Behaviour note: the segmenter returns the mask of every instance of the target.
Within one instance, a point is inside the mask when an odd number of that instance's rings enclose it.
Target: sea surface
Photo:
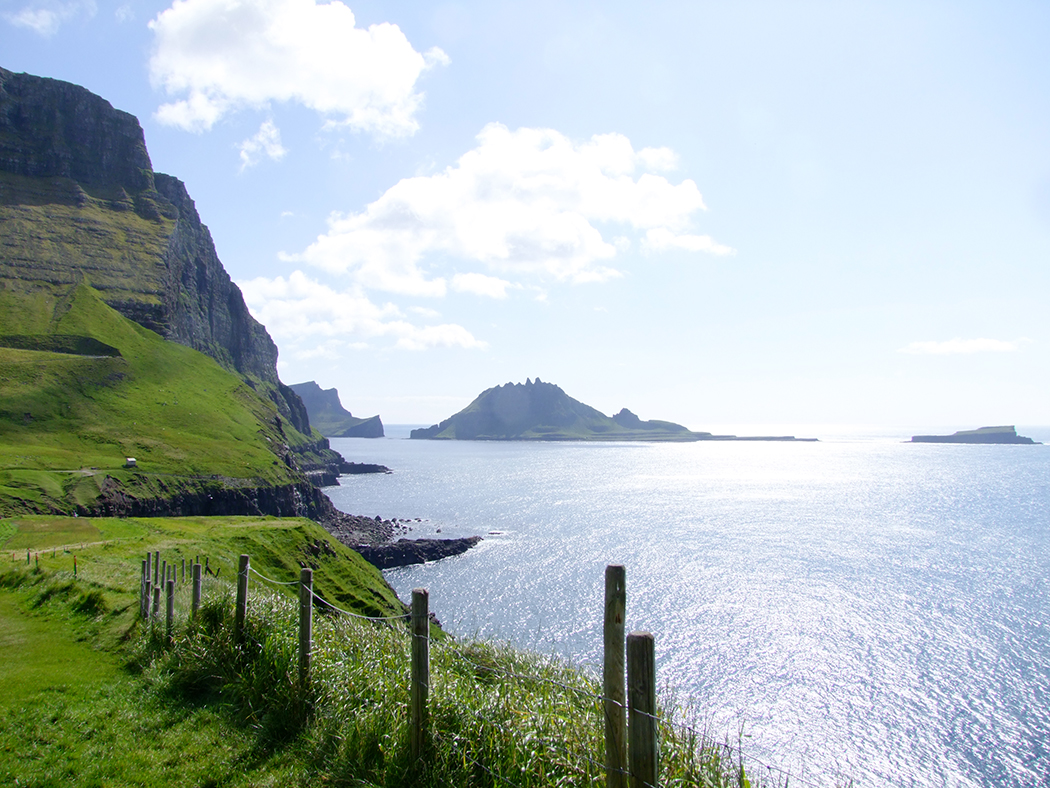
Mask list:
[[[405,440],[408,430],[390,426],[385,440],[335,439],[331,445],[349,459],[386,464],[392,475],[349,476],[327,491],[339,508],[356,514],[413,519],[410,537],[483,535],[481,545],[459,557],[385,573],[404,600],[415,586],[429,588],[431,609],[452,634],[504,640],[600,671],[604,568],[613,562],[627,566],[627,630],[649,630],[656,636],[658,683],[714,737],[740,743],[756,769],[768,766],[791,773],[791,785],[926,786],[1050,786],[1050,446],[976,446],[903,443],[902,438],[937,428],[795,430],[822,440],[817,443],[727,443],[651,444],[438,442]],[[1018,428],[1037,440],[1050,440],[1050,429]]]

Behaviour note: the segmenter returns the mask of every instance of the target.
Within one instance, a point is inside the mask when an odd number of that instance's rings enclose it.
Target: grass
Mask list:
[[[294,763],[285,755],[259,753],[253,733],[234,724],[220,709],[162,699],[125,668],[122,654],[99,651],[85,634],[94,613],[50,597],[27,616],[24,606],[36,598],[31,581],[27,590],[0,592],[0,723],[0,784],[12,786],[92,786],[146,784],[231,785],[295,784],[298,780]]]
[[[372,615],[400,616],[405,608],[394,599],[385,605],[347,590],[357,566],[339,556],[311,552],[316,532],[308,521],[188,518],[93,521],[87,529],[78,518],[17,518],[0,522],[8,554],[12,544],[29,545],[32,560],[27,567],[22,547],[0,567],[0,720],[0,783],[16,785],[109,785],[153,782],[199,785],[494,786],[587,786],[604,784],[603,725],[599,685],[592,676],[560,661],[497,643],[431,638],[430,743],[423,763],[411,763],[407,745],[409,636],[400,617],[377,623],[316,612],[313,674],[306,688],[298,683],[298,605],[291,587],[270,590],[253,575],[245,637],[239,645],[232,636],[233,563],[239,552],[249,552],[255,569],[282,582],[297,575],[296,555],[314,561],[317,590],[347,609]],[[159,549],[166,559],[201,551],[221,575],[210,583],[198,618],[188,618],[185,585],[179,593],[174,642],[137,620],[138,573],[144,549]],[[752,784],[733,754],[675,725],[661,724],[661,786],[742,786]],[[98,537],[81,548],[71,544],[86,536]],[[72,576],[72,556],[78,557],[77,577]]]
[[[0,288],[0,437],[0,512],[87,512],[114,485],[131,497],[169,499],[182,493],[209,494],[208,486],[239,484],[266,487],[302,482],[303,477],[283,460],[290,449],[302,452],[300,460],[318,460],[307,449],[320,434],[302,435],[277,417],[276,407],[248,383],[199,352],[169,341],[129,320],[105,304],[95,289],[83,283],[70,289],[41,285],[29,292]],[[110,351],[80,355],[71,351],[98,350],[102,345]],[[137,458],[137,468],[125,468],[127,457]]]
[[[131,518],[92,518],[25,516],[0,520],[0,534],[9,534],[0,544],[0,567],[16,568],[26,566],[26,550],[32,554],[32,565],[50,573],[72,573],[74,556],[77,560],[77,577],[110,599],[110,608],[122,606],[128,610],[121,625],[130,626],[134,612],[130,595],[137,592],[137,577],[146,552],[160,552],[162,559],[181,568],[181,560],[208,559],[210,568],[222,577],[234,577],[239,554],[249,554],[255,570],[281,583],[298,580],[301,561],[314,568],[317,593],[338,606],[367,615],[399,615],[405,609],[379,571],[316,524],[304,518],[242,517]]]

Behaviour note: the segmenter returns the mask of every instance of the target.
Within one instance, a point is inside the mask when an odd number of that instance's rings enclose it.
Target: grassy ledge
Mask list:
[[[405,608],[396,600],[372,598],[353,588],[367,570],[317,547],[314,525],[306,521],[184,518],[156,521],[19,518],[0,522],[5,553],[0,576],[0,616],[3,622],[0,713],[12,721],[0,733],[0,782],[16,785],[100,785],[177,780],[195,785],[588,786],[605,784],[600,685],[584,672],[556,660],[493,643],[434,638],[431,643],[430,746],[424,763],[410,763],[407,743],[409,635],[400,618],[377,623],[335,615],[315,615],[313,678],[306,688],[298,683],[298,613],[293,586],[268,589],[253,577],[244,642],[233,643],[233,580],[236,554],[249,552],[254,569],[283,582],[297,575],[296,553],[317,565],[315,588],[345,609],[373,616],[401,616]],[[186,584],[180,587],[173,643],[137,619],[139,566],[147,549],[159,549],[165,560],[180,555],[208,555],[220,578],[209,578],[200,615],[189,621]],[[713,745],[681,725],[661,724],[661,786],[740,786],[775,783],[748,777],[732,748]],[[663,715],[679,719],[680,710],[666,708]]]

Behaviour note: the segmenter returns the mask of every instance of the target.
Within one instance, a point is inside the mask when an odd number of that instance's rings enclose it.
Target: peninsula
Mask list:
[[[1010,444],[1041,445],[1030,438],[1018,435],[1014,426],[992,426],[971,430],[958,431],[950,435],[921,435],[913,436],[910,442],[919,443],[948,443],[971,444]]]
[[[741,437],[693,431],[679,424],[657,420],[644,421],[625,407],[611,418],[569,396],[557,385],[543,382],[538,378],[521,384],[509,383],[491,388],[483,392],[466,408],[436,425],[411,431],[410,439],[537,441],[659,441],[687,442],[720,440],[789,441],[816,439],[797,439],[792,436],[768,437]]]
[[[290,387],[302,400],[306,408],[311,425],[327,438],[357,437],[366,438],[384,438],[384,428],[379,415],[362,418],[354,416],[342,406],[337,388],[323,389],[314,381],[290,385]]]

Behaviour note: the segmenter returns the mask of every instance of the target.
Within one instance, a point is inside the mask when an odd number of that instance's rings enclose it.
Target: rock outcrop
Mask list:
[[[480,535],[459,539],[402,539],[386,544],[364,545],[351,545],[364,558],[379,569],[385,569],[424,563],[461,554],[473,547],[481,541]]]
[[[250,315],[241,293],[219,261],[211,238],[181,180],[153,171],[138,119],[78,85],[0,69],[0,216],[6,224],[0,259],[0,287],[31,289],[35,283],[70,284],[86,279],[112,308],[162,336],[205,353],[252,384],[262,395],[274,402],[283,418],[304,435],[311,434],[307,411],[296,395],[279,381],[276,369],[277,349],[265,328]]]
[[[348,437],[379,438],[384,437],[384,429],[379,415],[363,418],[355,417],[342,406],[337,389],[322,389],[314,380],[303,383],[294,384],[290,387],[302,400],[309,415],[310,423],[326,437]]]

